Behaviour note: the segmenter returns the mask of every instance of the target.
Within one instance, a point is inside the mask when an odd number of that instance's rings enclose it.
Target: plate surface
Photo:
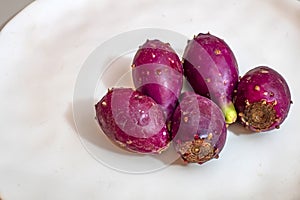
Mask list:
[[[82,0],[71,1],[45,0],[34,2],[20,13],[3,28],[0,34],[0,90],[1,98],[0,111],[0,198],[5,199],[170,199],[192,198],[203,199],[275,199],[300,199],[300,144],[299,124],[300,98],[299,60],[300,50],[300,2],[296,0],[251,0],[239,1],[233,0],[223,1],[165,1],[157,4],[152,1],[141,2],[136,0],[122,2]],[[268,65],[282,74],[288,82],[292,95],[293,104],[288,117],[279,130],[258,134],[242,134],[244,130],[234,126],[229,129],[227,142],[218,160],[213,160],[203,165],[193,165],[183,166],[179,161],[164,163],[156,158],[145,171],[150,172],[137,175],[122,172],[128,170],[123,168],[114,170],[112,166],[124,166],[119,159],[108,159],[113,162],[106,165],[100,162],[95,153],[91,157],[91,151],[87,145],[107,153],[99,155],[114,155],[123,159],[127,156],[98,145],[95,141],[84,138],[77,132],[73,116],[73,98],[78,78],[87,62],[95,50],[110,39],[132,30],[141,30],[145,28],[154,28],[171,30],[188,38],[200,32],[209,32],[222,38],[229,44],[236,56],[241,75],[257,65]],[[99,81],[101,74],[98,70],[99,76],[91,89],[89,101],[93,104],[105,92],[104,88],[128,82],[125,70],[106,80],[106,86]],[[122,63],[126,65],[131,62],[126,58],[118,60],[107,65]],[[113,58],[125,56],[112,54]],[[143,166],[153,158],[147,158]],[[140,166],[132,166],[144,170]]]

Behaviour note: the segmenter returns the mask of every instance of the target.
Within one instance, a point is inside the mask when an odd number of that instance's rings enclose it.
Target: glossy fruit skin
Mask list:
[[[193,92],[184,92],[182,96],[181,100],[174,113],[172,119],[172,127],[171,132],[173,137],[173,144],[176,150],[187,163],[197,163],[202,164],[214,158],[218,158],[219,154],[222,150],[225,144],[227,133],[227,128],[223,114],[221,110],[214,102],[207,98],[199,95]]]
[[[272,130],[279,127],[283,122],[286,118],[290,109],[291,102],[291,95],[290,90],[286,81],[278,72],[271,68],[266,66],[259,66],[252,69],[245,74],[240,80],[235,97],[235,105],[238,112],[239,118],[239,122],[251,130],[256,132],[267,131]],[[253,110],[256,109],[257,111]]]
[[[235,109],[232,102],[233,97],[233,93],[237,86],[239,73],[237,62],[233,53],[229,46],[225,42],[225,41],[209,33],[206,34],[200,33],[187,43],[183,57],[183,62],[184,74],[195,92],[212,100],[222,109],[227,123],[230,124],[236,120],[237,116]]]
[[[170,141],[170,137],[168,133],[162,109],[153,99],[129,88],[114,88],[107,91],[107,93],[95,106],[97,119],[99,124],[103,131],[108,137],[110,139],[118,144],[122,147],[128,150],[140,153],[152,153],[154,154],[159,153],[168,147]]]
[[[161,105],[167,120],[168,118],[169,120],[178,102],[179,97],[181,92],[183,81],[183,70],[181,61],[176,53],[168,43],[164,43],[159,40],[147,40],[137,51],[133,60],[132,69],[132,75],[134,84],[138,91],[153,98],[157,103]]]

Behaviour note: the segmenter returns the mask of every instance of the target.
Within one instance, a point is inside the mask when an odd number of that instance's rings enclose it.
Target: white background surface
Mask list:
[[[13,19],[0,33],[0,170],[0,197],[4,200],[27,199],[177,199],[286,199],[300,200],[300,158],[299,109],[300,70],[299,66],[300,44],[300,2],[295,0],[195,1],[140,1],[45,0],[34,2]],[[145,27],[166,28],[191,37],[195,34],[208,31],[224,39],[230,45],[238,60],[241,75],[251,68],[260,64],[269,65],[281,73],[289,83],[294,103],[287,119],[279,130],[255,135],[239,135],[229,131],[227,143],[218,160],[214,160],[201,166],[197,165],[182,166],[177,162],[163,170],[148,174],[134,175],[117,172],[104,166],[92,158],[83,147],[76,133],[72,115],[72,99],[75,81],[81,67],[88,55],[104,41],[122,32]]]

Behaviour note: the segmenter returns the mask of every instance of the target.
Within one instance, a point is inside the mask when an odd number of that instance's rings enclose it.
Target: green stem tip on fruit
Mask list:
[[[222,106],[222,111],[225,117],[225,120],[226,124],[231,124],[235,122],[237,118],[237,113],[234,106],[232,102],[230,102],[230,103],[223,107]]]

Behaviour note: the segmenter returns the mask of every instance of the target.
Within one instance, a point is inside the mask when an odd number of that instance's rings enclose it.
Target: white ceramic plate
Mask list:
[[[157,2],[147,1],[143,2],[134,0],[124,2],[81,0],[71,1],[45,0],[35,2],[18,14],[0,33],[0,90],[1,98],[0,111],[0,197],[4,199],[161,199],[171,198],[178,199],[184,198],[211,199],[300,199],[300,137],[298,129],[299,119],[296,114],[300,112],[299,101],[300,90],[299,67],[300,43],[300,2],[296,0],[268,0],[264,1],[254,0],[237,1],[233,0],[223,1],[171,1]],[[94,141],[80,139],[75,127],[72,107],[76,81],[90,55],[102,44],[110,38],[123,33],[142,28],[156,28],[172,30],[191,39],[194,34],[208,31],[224,39],[231,47],[237,58],[241,74],[258,65],[268,65],[282,74],[289,84],[294,102],[288,117],[280,129],[266,133],[250,135],[240,134],[243,130],[236,128],[230,128],[226,145],[219,158],[202,165],[194,165],[182,166],[180,162],[165,165],[156,159],[149,168],[152,173],[133,175],[115,170],[98,161],[104,160],[94,155],[95,160],[87,150],[88,143],[96,149],[108,152],[104,156],[115,154],[118,159],[121,154],[101,147]],[[86,90],[93,90],[93,101],[106,92],[103,89],[111,84],[122,84],[122,77],[114,76],[107,85],[101,89],[101,82]],[[99,96],[94,95],[99,90]],[[121,161],[115,158],[116,163]]]

